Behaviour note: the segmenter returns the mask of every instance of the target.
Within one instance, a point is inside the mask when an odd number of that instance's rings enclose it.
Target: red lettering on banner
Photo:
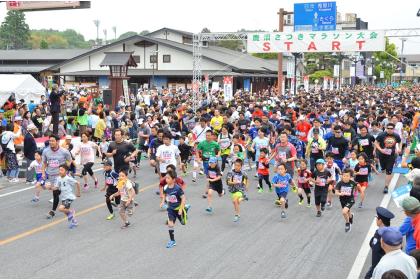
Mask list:
[[[263,51],[270,51],[271,48],[270,43],[271,42],[264,42],[263,45]]]
[[[336,50],[340,51],[340,44],[342,44],[338,41],[332,41],[332,51]]]
[[[362,41],[356,41],[357,44],[358,42],[358,49],[361,50],[362,50],[363,46],[363,44],[367,41],[363,40],[360,40]]]
[[[290,46],[294,43],[292,42],[284,42],[285,46],[286,44],[287,51],[290,51]]]
[[[308,47],[308,51],[313,50],[317,50],[317,49],[315,44],[312,40]]]

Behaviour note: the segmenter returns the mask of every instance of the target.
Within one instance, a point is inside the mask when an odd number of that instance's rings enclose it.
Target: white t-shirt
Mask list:
[[[206,138],[206,131],[211,130],[208,126],[207,126],[203,128],[202,129],[201,125],[197,125],[192,131],[196,136],[197,137],[196,142],[199,143],[205,140]]]
[[[159,163],[160,171],[162,173],[166,173],[166,168],[169,164],[173,164],[175,167],[177,163],[177,157],[179,156],[180,152],[177,146],[172,144],[169,145],[163,145],[159,146],[156,152],[156,157],[158,157],[164,160],[164,161]]]
[[[144,96],[143,94],[144,103],[148,106],[150,106],[150,95],[145,94]]]
[[[82,142],[79,147],[80,154],[81,160],[81,164],[83,164],[83,165],[90,162],[95,162],[95,155],[97,147],[98,146],[94,143],[90,141],[86,142],[88,143],[84,143]]]

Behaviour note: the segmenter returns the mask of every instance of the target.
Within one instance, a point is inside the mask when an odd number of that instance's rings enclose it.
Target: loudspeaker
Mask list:
[[[103,92],[103,99],[104,105],[108,105],[111,106],[112,102],[112,90],[110,89],[104,89]]]

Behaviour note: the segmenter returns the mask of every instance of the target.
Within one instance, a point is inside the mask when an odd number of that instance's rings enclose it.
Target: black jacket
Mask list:
[[[31,160],[35,160],[34,156],[37,149],[37,146],[34,138],[30,133],[26,133],[25,137],[24,138],[24,156],[29,159]]]

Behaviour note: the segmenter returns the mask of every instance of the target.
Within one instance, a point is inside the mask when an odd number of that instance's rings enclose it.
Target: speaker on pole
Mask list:
[[[108,105],[111,106],[112,104],[112,90],[110,89],[104,89],[103,92],[103,99],[104,105]]]

